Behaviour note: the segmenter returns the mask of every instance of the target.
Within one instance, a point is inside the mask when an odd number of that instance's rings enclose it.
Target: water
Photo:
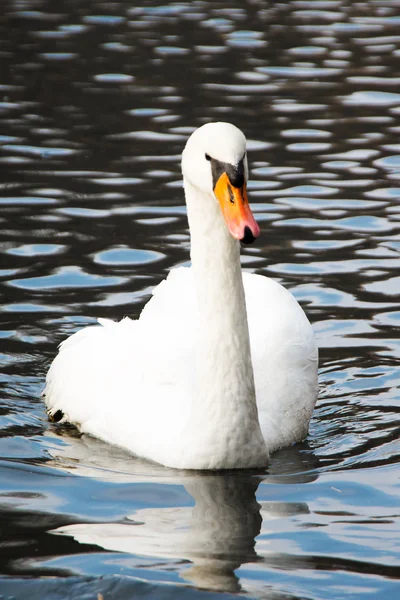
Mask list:
[[[237,597],[287,599],[394,598],[400,597],[399,380],[400,154],[399,1],[348,2],[344,0],[261,2],[215,2],[199,0],[159,5],[150,0],[137,3],[33,0],[3,0],[0,21],[0,175],[1,377],[0,438],[1,598],[134,598],[198,598]],[[178,160],[188,134],[203,122],[220,119],[234,122],[248,135],[251,172],[249,194],[263,233],[255,245],[243,249],[243,267],[275,278],[291,290],[304,307],[315,329],[320,349],[320,397],[306,442],[275,454],[266,472],[218,474],[181,473],[149,465],[66,427],[48,423],[40,396],[46,372],[61,339],[101,316],[117,320],[126,315],[137,317],[151,290],[173,267],[188,261],[189,242]]]

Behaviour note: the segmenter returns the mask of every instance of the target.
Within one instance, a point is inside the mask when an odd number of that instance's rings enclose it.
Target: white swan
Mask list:
[[[175,268],[154,291],[138,320],[124,319],[118,323],[106,320],[77,332],[64,342],[48,373],[45,394],[50,417],[76,424],[81,431],[123,447],[135,454],[170,467],[192,469],[248,468],[266,466],[269,452],[305,438],[317,395],[317,349],[313,331],[303,311],[291,294],[279,284],[264,276],[241,273],[239,240],[250,243],[260,232],[250,210],[246,193],[247,173],[246,140],[241,131],[229,123],[211,123],[198,128],[189,139],[182,155],[182,167],[191,239],[192,268]]]

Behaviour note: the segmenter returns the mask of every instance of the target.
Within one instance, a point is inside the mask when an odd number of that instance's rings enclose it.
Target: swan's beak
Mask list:
[[[233,237],[247,244],[251,243],[260,235],[260,229],[252,213],[249,205],[245,183],[239,188],[232,185],[226,172],[222,172],[214,187],[214,193],[220,204],[222,212],[230,232]]]

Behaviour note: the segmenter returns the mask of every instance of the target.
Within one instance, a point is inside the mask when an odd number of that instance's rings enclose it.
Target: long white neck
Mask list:
[[[197,376],[197,394],[194,400],[191,420],[199,432],[199,445],[196,449],[197,455],[207,453],[207,439],[211,444],[214,456],[209,458],[216,468],[244,467],[266,465],[267,454],[258,419],[245,299],[240,261],[240,244],[229,233],[217,201],[213,196],[206,194],[184,180],[186,198],[191,236],[191,255],[197,298],[199,325]]]

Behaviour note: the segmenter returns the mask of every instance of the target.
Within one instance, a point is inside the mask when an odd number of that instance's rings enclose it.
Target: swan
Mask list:
[[[50,420],[67,422],[76,425],[80,431],[124,448],[135,455],[172,468],[210,470],[266,467],[271,452],[305,438],[317,396],[318,351],[313,330],[303,310],[288,290],[270,278],[240,271],[240,242],[252,243],[260,231],[249,206],[246,190],[248,171],[245,135],[230,123],[216,122],[202,125],[189,137],[182,155],[182,170],[191,240],[191,267],[174,268],[156,288],[136,321],[126,318],[119,322],[104,319],[75,333],[63,342],[48,372],[44,394]]]

